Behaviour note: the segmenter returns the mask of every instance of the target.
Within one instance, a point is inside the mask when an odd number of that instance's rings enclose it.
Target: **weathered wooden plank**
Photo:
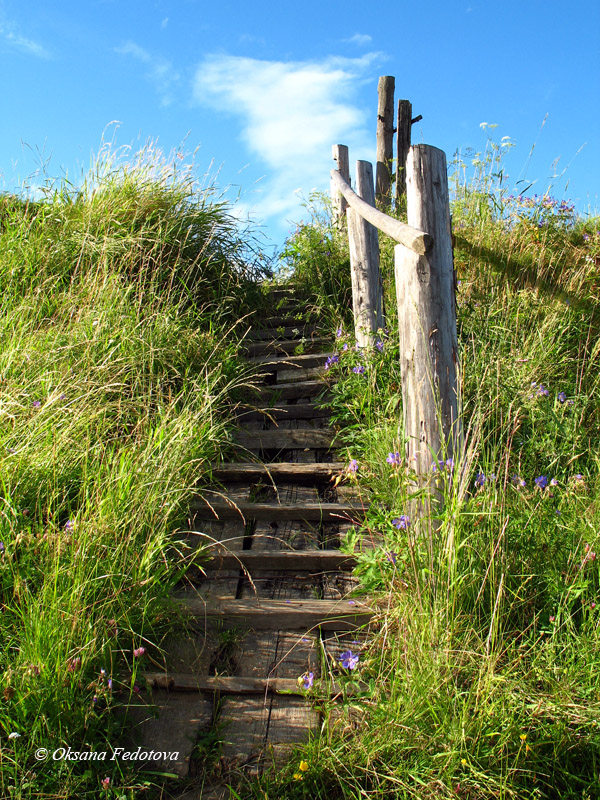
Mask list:
[[[395,268],[400,340],[404,426],[407,439],[407,459],[421,477],[431,473],[432,459],[455,458],[461,447],[462,434],[458,410],[458,390],[457,381],[458,355],[453,262],[445,153],[426,144],[411,147],[407,161],[407,214],[412,224],[422,226],[433,233],[435,245],[427,254],[418,256],[409,250],[397,247]]]
[[[273,449],[316,448],[327,449],[331,447],[337,434],[334,429],[328,428],[300,430],[286,430],[282,428],[263,431],[241,432],[235,434],[236,444],[249,449]]]
[[[396,181],[395,194],[397,208],[401,203],[401,198],[406,195],[406,161],[411,144],[412,118],[412,104],[407,100],[398,100],[397,127],[397,151],[396,174]]]
[[[245,346],[244,349],[245,354],[249,356],[257,356],[279,354],[294,354],[299,349],[303,352],[321,351],[327,348],[331,345],[331,339],[327,338],[297,338],[286,340],[275,338],[269,341],[256,342]]]
[[[376,197],[383,208],[389,207],[391,196],[391,184],[393,149],[394,121],[394,100],[395,78],[391,76],[380,76],[378,84],[378,100],[376,148]]]
[[[245,625],[256,630],[306,630],[318,626],[330,630],[345,630],[354,628],[368,623],[372,616],[372,611],[368,606],[357,600],[330,601],[326,600],[272,600],[264,598],[241,601],[235,600],[219,600],[208,606],[199,598],[187,591],[175,596],[189,613],[202,619],[219,620],[229,626]]]
[[[337,170],[341,175],[345,182],[350,186],[351,184],[349,162],[349,155],[348,146],[338,144],[332,146],[332,156],[337,165]],[[331,184],[331,196],[333,208],[333,214],[337,227],[341,228],[346,215],[347,202],[343,196],[332,181]]]
[[[322,380],[317,380],[297,381],[286,383],[282,380],[274,385],[264,387],[259,390],[259,397],[264,398],[268,398],[272,397],[277,400],[285,400],[303,398],[310,398],[322,394],[327,388],[327,383]],[[281,378],[281,374],[277,377]]]
[[[161,693],[148,702],[138,694],[134,696],[127,710],[127,718],[133,725],[133,735],[135,743],[141,747],[143,751],[152,751],[166,754],[159,760],[137,761],[141,768],[184,777],[188,775],[191,756],[201,730],[209,730],[213,719],[214,707],[213,699],[204,695],[193,697],[183,694],[165,694]]]
[[[239,462],[222,464],[212,470],[213,478],[220,481],[245,481],[254,482],[260,479],[267,482],[272,481],[287,481],[292,480],[299,484],[319,484],[330,481],[337,475],[341,474],[346,466],[344,462],[316,463],[275,462],[266,464],[260,463]]]
[[[293,697],[276,696],[272,699],[267,738],[267,746],[265,760],[272,761],[275,765],[283,763],[289,756],[294,746],[307,741],[312,734],[318,731],[320,724],[320,715],[309,706],[307,702]]]
[[[207,570],[233,569],[242,565],[251,572],[258,569],[262,571],[279,570],[320,571],[335,570],[351,571],[356,563],[356,557],[343,553],[338,550],[288,550],[252,549],[243,551],[237,555],[229,554],[215,555],[207,562],[202,565]]]
[[[243,406],[237,409],[236,413],[240,421],[245,424],[249,420],[262,419],[260,420],[305,419],[309,420],[329,417],[331,410],[323,407],[317,407],[311,403],[299,403],[293,405],[265,406],[255,407]]]
[[[321,379],[326,373],[325,369],[324,366],[305,368],[277,368],[277,382],[276,387],[280,383],[285,383],[297,381],[306,382]]]
[[[268,728],[272,696],[264,697],[241,696],[237,697],[225,697],[220,707],[218,724],[223,727],[223,740],[221,751],[225,764],[238,767],[250,763],[257,763],[264,751]]]
[[[336,520],[361,519],[364,515],[365,509],[362,503],[309,503],[305,502],[285,504],[279,503],[261,503],[239,502],[232,504],[223,501],[213,502],[194,501],[191,505],[197,518],[210,518],[214,516],[220,519],[263,519],[280,521],[287,520]]]
[[[379,265],[379,246],[377,229],[351,206],[347,212],[348,220],[348,234],[350,257],[355,337],[358,344],[363,348],[372,344],[372,335],[378,330],[384,327],[382,282]],[[357,193],[370,207],[375,205],[372,168],[371,163],[364,161],[357,161]]]
[[[327,359],[334,354],[330,352],[319,352],[299,355],[281,355],[281,356],[270,354],[249,357],[247,360],[252,363],[258,365],[263,369],[279,368],[290,369],[305,369],[313,367],[324,367]]]
[[[425,254],[433,245],[433,237],[428,233],[414,228],[386,215],[363,201],[342,179],[337,170],[333,170],[331,174],[332,180],[351,206],[368,221],[380,230],[406,247],[419,254]]]
[[[223,694],[250,695],[261,695],[269,692],[291,694],[305,696],[306,692],[299,684],[296,678],[260,678],[229,676],[210,676],[188,672],[180,673],[145,672],[143,676],[150,686],[155,689],[183,692],[219,692]]]

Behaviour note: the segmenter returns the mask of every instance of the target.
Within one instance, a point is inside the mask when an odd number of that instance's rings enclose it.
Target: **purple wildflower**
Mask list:
[[[565,403],[565,402],[567,399],[566,393],[563,391],[562,391],[558,394],[557,399],[558,399],[560,403]]]
[[[351,650],[347,651],[339,655],[339,661],[341,665],[344,669],[353,670],[357,667],[359,659],[359,654],[353,654]]]
[[[446,469],[451,473],[454,467],[454,462],[452,458],[448,458],[445,463]]]
[[[546,476],[540,475],[542,476],[536,477],[534,483],[535,481],[536,486],[541,489],[545,489],[547,487],[548,483],[548,479]]]
[[[550,481],[550,485],[551,487],[555,487],[558,486],[558,482],[557,479],[553,478]]]
[[[407,530],[410,524],[410,518],[406,515],[401,515],[401,516],[392,520],[392,525],[399,530]]]
[[[344,343],[343,348],[342,346],[342,351],[344,352],[348,351],[349,347],[348,343]]]
[[[397,553],[394,551],[390,551],[386,553],[386,555],[387,559],[393,564],[395,565],[397,560]]]
[[[353,371],[354,373],[360,375],[364,375],[366,370],[366,369],[363,365],[359,365],[355,367],[354,366]]]
[[[384,348],[384,343],[380,340],[378,340],[375,345],[375,346],[379,352],[382,352]]]
[[[32,405],[33,405],[34,408],[39,409],[41,406],[41,401],[39,400],[35,400]]]
[[[386,462],[392,465],[399,465],[401,459],[399,451],[394,453],[390,452],[386,458]]]
[[[337,355],[333,355],[328,357],[325,363],[325,369],[329,369],[332,365],[338,363],[339,361],[339,356]]]
[[[486,482],[486,478],[485,474],[481,473],[477,473],[474,485],[478,488],[482,488]]]
[[[0,555],[4,554],[5,552],[5,547],[4,543],[0,541]]]
[[[349,464],[346,470],[350,473],[356,473],[358,470],[358,463],[356,459],[351,459]]]
[[[548,396],[549,394],[549,390],[543,385],[541,383],[537,391],[537,396]]]
[[[338,328],[336,332],[336,336],[337,338],[341,338],[343,333],[342,330],[341,326],[340,328]]]
[[[302,675],[303,683],[303,689],[307,690],[311,689],[314,683],[314,676],[313,672],[309,672]]]
[[[73,532],[75,527],[75,523],[73,520],[69,519],[65,524],[64,528],[66,532],[71,533]]]

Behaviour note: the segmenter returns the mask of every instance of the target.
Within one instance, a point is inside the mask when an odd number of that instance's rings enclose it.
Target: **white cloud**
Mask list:
[[[25,53],[32,56],[45,59],[50,58],[50,54],[43,46],[36,42],[23,36],[14,30],[14,26],[0,22],[0,35],[8,44]]]
[[[371,35],[355,33],[352,37],[343,40],[345,43],[356,44],[360,46],[368,46],[372,41]]]
[[[153,84],[161,100],[161,104],[164,106],[170,105],[173,101],[172,92],[173,87],[179,81],[180,76],[173,66],[171,62],[162,57],[153,55],[143,48],[134,42],[129,41],[114,50],[121,55],[131,56],[148,67],[147,77]]]
[[[291,214],[298,217],[300,202],[294,191],[300,185],[305,198],[315,185],[324,191],[329,189],[329,172],[334,165],[331,156],[332,144],[341,143],[349,145],[351,162],[358,158],[373,157],[374,143],[367,113],[356,101],[357,90],[370,76],[370,66],[379,58],[378,54],[369,54],[357,59],[330,57],[321,61],[299,62],[277,62],[225,55],[208,55],[197,69],[194,80],[194,98],[197,103],[240,116],[240,136],[255,159],[266,166],[268,171],[265,181],[252,191],[253,208],[264,218],[277,217],[281,219]]]

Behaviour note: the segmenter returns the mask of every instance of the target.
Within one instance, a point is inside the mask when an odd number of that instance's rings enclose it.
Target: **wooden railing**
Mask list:
[[[400,342],[404,429],[408,438],[406,459],[421,477],[431,473],[433,463],[458,459],[462,446],[462,432],[458,409],[458,354],[454,272],[446,160],[442,150],[423,144],[409,147],[404,161],[405,145],[411,134],[398,130],[399,158],[395,175],[405,177],[407,225],[376,209],[372,165],[364,160],[356,162],[356,193],[350,186],[348,147],[341,145],[333,146],[333,156],[338,168],[331,173],[332,202],[340,225],[347,219],[352,278],[355,335],[359,346],[370,346],[385,324],[379,258],[378,230],[395,239],[395,279]],[[380,82],[380,108],[394,108],[389,101],[390,80],[382,78]],[[410,103],[400,100],[399,109],[404,114],[403,128],[412,124]],[[383,165],[392,174],[392,157],[382,144],[377,151],[384,153]],[[382,206],[391,206],[391,183]],[[384,104],[381,99],[382,85],[388,96]],[[381,128],[389,132],[389,118]]]

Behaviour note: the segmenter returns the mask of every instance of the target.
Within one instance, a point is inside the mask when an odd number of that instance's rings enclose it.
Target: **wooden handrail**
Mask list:
[[[338,170],[331,170],[331,184],[343,195],[347,202],[358,214],[377,228],[388,235],[396,241],[419,255],[424,255],[433,247],[433,237],[429,234],[411,227],[383,213],[367,203],[356,194],[342,177]]]

